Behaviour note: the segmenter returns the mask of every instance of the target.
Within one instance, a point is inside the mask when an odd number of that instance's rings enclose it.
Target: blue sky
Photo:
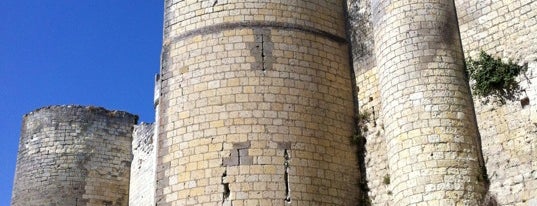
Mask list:
[[[140,116],[140,121],[152,122],[154,118],[152,103],[154,73],[158,73],[162,34],[163,0],[91,0],[87,1],[65,0],[1,0],[0,6],[0,130],[3,134],[0,146],[0,206],[9,205],[22,118],[23,114],[43,106],[61,104],[74,104],[102,106],[106,108],[131,112]]]

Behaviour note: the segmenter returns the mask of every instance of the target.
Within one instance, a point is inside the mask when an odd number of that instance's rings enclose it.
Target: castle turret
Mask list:
[[[125,112],[111,111],[96,107],[68,106],[51,106],[36,110],[24,116],[19,147],[12,200],[11,206],[52,205],[105,205],[124,206],[128,205],[129,177],[131,158],[131,146],[133,125],[137,123],[137,116]]]
[[[161,77],[161,96],[159,107],[159,151],[157,175],[157,205],[283,205],[289,203],[300,205],[354,205],[358,200],[358,182],[360,177],[355,152],[349,140],[353,133],[353,120],[354,112],[351,77],[345,30],[344,0],[292,1],[260,1],[246,0],[226,1],[166,0]]]
[[[395,205],[415,205],[419,203],[426,205],[478,205],[482,199],[484,191],[483,165],[480,159],[478,134],[468,82],[464,69],[464,60],[453,1],[435,0],[400,1],[381,0],[373,2],[372,7],[376,57],[380,80],[379,84],[381,95],[389,162],[390,180]]]

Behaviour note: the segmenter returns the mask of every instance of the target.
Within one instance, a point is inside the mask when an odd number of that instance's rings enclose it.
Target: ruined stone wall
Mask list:
[[[154,138],[155,135],[154,130],[154,124],[143,123],[134,127],[132,149],[133,158],[131,166],[129,201],[129,206],[138,206],[155,205],[155,195],[156,173],[155,169],[156,159],[156,154]]]
[[[358,200],[359,193],[358,184],[359,175],[354,148],[349,144],[353,131],[353,110],[352,87],[344,24],[344,1],[323,0],[307,1],[262,1],[252,0],[224,1],[178,1],[168,0],[166,4],[165,27],[163,52],[162,85],[160,107],[159,150],[157,200],[159,205],[283,205],[287,204],[308,205],[354,205]]]
[[[358,145],[362,150],[364,157],[361,165],[363,182],[361,186],[368,191],[367,196],[362,197],[373,205],[391,205],[391,200],[392,196],[389,187],[389,180],[386,139],[385,141],[383,126],[380,93],[378,87],[378,70],[374,53],[374,49],[373,28],[371,16],[371,0],[347,0],[348,8],[349,34],[351,38],[352,48],[353,67],[356,75],[356,88],[359,111],[362,117],[367,119],[366,124],[366,130],[363,131],[365,139],[364,145]]]
[[[155,123],[143,123],[134,127],[132,147],[133,155],[133,162],[131,166],[131,177],[130,184],[129,205],[131,206],[138,206],[155,205],[156,199],[156,183],[157,153],[158,149],[157,145],[158,139],[158,125],[159,119],[158,112],[156,112],[155,119]],[[156,111],[159,111],[160,91],[160,74],[156,74],[155,79],[153,104]]]
[[[131,158],[132,129],[137,120],[137,116],[119,111],[110,111],[97,107],[69,106],[51,106],[36,110],[24,116],[19,147],[12,200],[12,206],[45,205],[99,205],[122,206],[128,205],[129,177]]]
[[[489,189],[492,199],[502,205],[527,205],[532,200],[537,201],[537,80],[537,1],[527,1],[456,0],[457,9],[463,45],[466,57],[476,57],[481,50],[505,60],[512,59],[519,64],[528,64],[528,71],[519,77],[523,91],[520,101],[509,102],[505,105],[482,104],[479,98],[475,98],[476,113],[481,135],[483,151],[491,184]]]

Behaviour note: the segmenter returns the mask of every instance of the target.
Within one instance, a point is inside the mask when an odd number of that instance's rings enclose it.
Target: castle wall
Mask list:
[[[469,89],[464,70],[463,53],[460,42],[453,2],[440,0],[434,1],[399,1],[379,0],[372,3],[375,51],[379,75],[379,86],[382,102],[385,135],[388,148],[387,153],[389,162],[390,186],[393,193],[393,204],[398,205],[453,205],[457,204],[478,205],[482,200],[484,191],[483,184],[479,179],[482,175],[479,160],[478,134]]]
[[[134,127],[132,144],[133,162],[131,165],[131,175],[129,197],[129,206],[138,206],[155,205],[156,201],[156,180],[157,157],[158,127],[159,117],[157,112],[156,112],[155,119],[155,123],[143,123]],[[154,94],[153,103],[155,110],[159,112],[160,92],[160,74],[156,74],[155,77]]]
[[[129,205],[133,206],[155,205],[155,189],[156,173],[155,169],[156,161],[156,154],[154,138],[155,134],[153,124],[143,123],[134,127],[133,136],[132,152],[133,156],[131,167],[129,195]]]
[[[96,107],[70,106],[51,106],[36,110],[24,116],[19,147],[12,200],[12,206],[44,205],[99,205],[122,206],[128,205],[129,176],[131,160],[132,127],[137,122],[137,116],[118,111],[110,111]]]
[[[368,191],[367,196],[362,197],[373,205],[391,205],[392,196],[388,181],[389,177],[387,151],[386,141],[384,135],[382,116],[381,100],[378,85],[378,70],[374,53],[374,49],[373,28],[371,16],[371,0],[348,0],[349,30],[352,42],[352,48],[353,66],[356,77],[356,85],[357,99],[359,107],[359,112],[368,119],[364,133],[365,141],[365,145],[359,147],[363,149],[362,176],[364,184],[360,185]]]
[[[128,205],[203,205],[354,205],[363,201],[376,205],[448,205],[461,204],[476,205],[481,201],[484,191],[488,189],[490,201],[505,205],[527,205],[537,202],[537,86],[533,82],[537,81],[537,3],[533,1],[456,0],[457,17],[450,1],[432,0],[427,1],[347,0],[355,77],[351,77],[345,33],[344,1],[318,0],[261,2],[253,0],[221,1],[167,0],[165,4],[164,41],[162,57],[162,76],[157,75],[155,90],[156,125],[140,124],[131,132],[137,116],[96,107],[64,106],[45,107],[24,116],[12,201],[12,205]],[[461,47],[455,23],[458,18],[465,57],[474,57],[481,51],[529,65],[528,72],[519,78],[524,91],[519,100],[502,105],[483,105],[479,98],[474,98],[484,157],[490,180],[489,188],[483,188],[478,137],[472,104],[463,70]],[[355,78],[359,113],[368,115],[364,145],[353,146],[349,140],[354,130],[351,78]]]
[[[520,98],[521,101],[509,102],[505,105],[482,104],[479,98],[475,98],[476,113],[481,135],[483,151],[490,181],[490,193],[492,199],[501,205],[527,205],[532,199],[537,202],[537,126],[537,83],[537,34],[537,1],[521,1],[455,0],[457,9],[463,45],[466,57],[476,57],[482,50],[496,57],[511,59],[520,64],[528,64],[528,71],[519,77],[523,89],[525,90]]]
[[[358,200],[359,190],[357,186],[359,177],[355,152],[350,142],[353,131],[353,110],[352,88],[344,25],[344,1],[283,1],[263,2],[248,0],[225,2],[173,1],[166,1],[165,29],[163,52],[162,85],[160,107],[159,149],[157,199],[159,205],[282,205],[287,204],[310,205],[354,205]]]
[[[523,107],[521,102],[508,102],[506,106],[494,105],[482,105],[479,98],[474,98],[478,122],[482,138],[483,150],[491,183],[490,190],[493,200],[503,204],[525,204],[531,200],[535,201],[535,162],[535,140],[536,130],[533,125],[537,120],[535,105],[537,101],[537,89],[533,83],[537,72],[535,36],[535,9],[536,3],[529,1],[506,2],[502,1],[461,1],[456,2],[465,57],[475,56],[482,50],[500,57],[513,59],[520,64],[528,64],[528,72],[519,78],[522,87],[525,91],[519,99],[527,101]],[[382,184],[382,177],[385,173],[386,163],[386,156],[381,151],[385,148],[380,103],[378,96],[378,71],[376,66],[370,64],[370,49],[375,42],[368,38],[368,33],[371,29],[367,22],[370,14],[369,1],[352,0],[349,9],[353,41],[354,66],[356,73],[360,111],[370,113],[371,122],[368,126],[365,160],[370,201],[374,204],[389,204],[390,195],[383,195],[390,191],[389,184]]]

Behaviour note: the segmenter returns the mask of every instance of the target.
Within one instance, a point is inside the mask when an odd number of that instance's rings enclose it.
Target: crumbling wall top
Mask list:
[[[97,115],[106,115],[110,117],[124,118],[128,119],[132,119],[132,124],[137,124],[139,118],[138,116],[124,111],[114,110],[109,110],[102,107],[95,106],[73,105],[48,105],[50,106],[45,106],[32,111],[22,116],[25,118],[38,114],[46,112],[56,112],[61,113],[61,110],[65,112],[71,110],[71,111],[88,112]]]

